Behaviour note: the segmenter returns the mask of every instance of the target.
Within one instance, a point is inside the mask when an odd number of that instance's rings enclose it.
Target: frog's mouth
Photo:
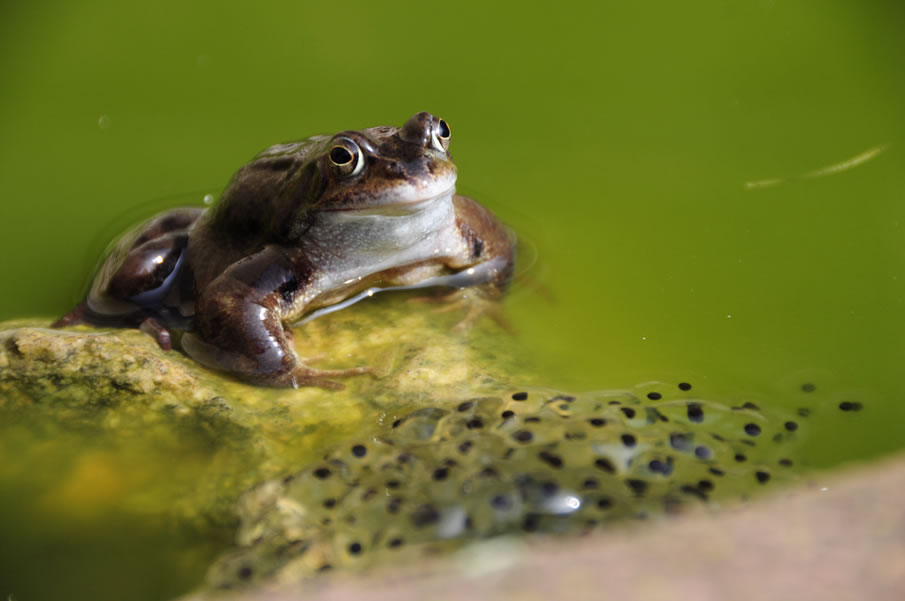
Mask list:
[[[436,204],[451,200],[455,192],[455,185],[452,185],[435,194],[414,198],[407,198],[403,195],[397,195],[391,200],[377,199],[371,206],[363,207],[344,207],[328,209],[331,212],[342,212],[353,213],[357,215],[401,216],[414,214],[425,210]]]

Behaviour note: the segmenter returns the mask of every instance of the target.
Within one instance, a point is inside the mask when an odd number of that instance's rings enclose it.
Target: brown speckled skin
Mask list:
[[[238,171],[219,203],[207,211],[182,209],[168,212],[140,227],[137,236],[127,236],[110,255],[88,299],[56,325],[84,322],[106,325],[140,326],[147,331],[168,339],[167,327],[186,327],[182,348],[199,362],[259,384],[275,386],[314,385],[337,387],[330,379],[368,370],[318,370],[303,364],[294,350],[291,332],[285,326],[315,309],[333,305],[370,287],[407,285],[481,265],[488,269],[479,284],[485,298],[501,297],[512,275],[514,239],[493,214],[472,199],[452,193],[457,171],[449,155],[447,124],[427,113],[417,113],[400,128],[378,127],[270,147]],[[338,144],[360,157],[346,165],[332,162],[329,151]],[[137,303],[133,295],[159,287],[162,293],[148,300],[147,294]]]

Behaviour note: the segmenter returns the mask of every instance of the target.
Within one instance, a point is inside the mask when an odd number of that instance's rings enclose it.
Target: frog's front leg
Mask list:
[[[515,249],[516,240],[514,234],[507,228],[487,209],[469,197],[456,195],[453,200],[456,216],[456,226],[464,251],[449,260],[448,265],[453,268],[464,270],[465,275],[470,270],[483,273],[477,288],[485,298],[500,299],[511,282],[514,269]]]
[[[467,329],[482,316],[487,315],[508,331],[514,332],[514,326],[504,317],[499,301],[511,282],[514,264],[515,236],[485,208],[468,197],[457,195],[454,199],[459,252],[449,257],[446,262],[447,267],[457,271],[453,275],[442,278],[445,285],[455,287],[453,291],[431,297],[412,299],[417,302],[442,303],[446,305],[436,311],[440,313],[466,309],[465,317],[453,328],[457,330]]]
[[[288,312],[297,293],[305,285],[308,273],[292,264],[279,247],[269,246],[258,253],[235,263],[205,287],[196,305],[195,329],[182,337],[182,348],[196,360],[209,367],[234,373],[241,378],[255,383],[280,387],[317,386],[334,389],[343,387],[330,379],[370,372],[368,367],[334,370],[321,370],[305,365],[294,350],[291,333],[284,329],[281,317]]]

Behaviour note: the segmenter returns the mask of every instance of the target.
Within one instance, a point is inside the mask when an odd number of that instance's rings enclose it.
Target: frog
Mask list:
[[[312,137],[268,147],[239,169],[219,199],[210,206],[169,209],[130,230],[109,248],[82,302],[52,325],[58,327],[78,325],[137,328],[153,336],[165,352],[177,347],[200,364],[261,386],[343,388],[338,379],[371,372],[369,365],[335,370],[317,368],[297,354],[293,326],[385,290],[424,288],[476,291],[481,304],[499,303],[510,284],[514,270],[516,237],[487,207],[456,191],[457,169],[449,153],[450,124],[428,112],[418,112],[400,126],[380,126]]]

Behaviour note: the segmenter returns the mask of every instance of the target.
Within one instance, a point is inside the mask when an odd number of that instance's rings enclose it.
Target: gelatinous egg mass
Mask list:
[[[683,382],[675,389],[681,400],[653,391],[639,396],[626,392],[600,392],[574,396],[545,390],[513,391],[505,397],[476,398],[421,408],[406,414],[386,416],[384,424],[326,455],[308,469],[253,489],[242,499],[238,548],[220,560],[211,572],[211,584],[224,588],[277,574],[284,579],[296,579],[331,568],[362,567],[402,557],[407,551],[454,547],[466,541],[504,534],[580,532],[620,520],[641,519],[678,512],[685,507],[744,497],[796,474],[791,450],[805,429],[806,417],[767,414],[751,403],[730,406],[691,397],[691,385]]]

